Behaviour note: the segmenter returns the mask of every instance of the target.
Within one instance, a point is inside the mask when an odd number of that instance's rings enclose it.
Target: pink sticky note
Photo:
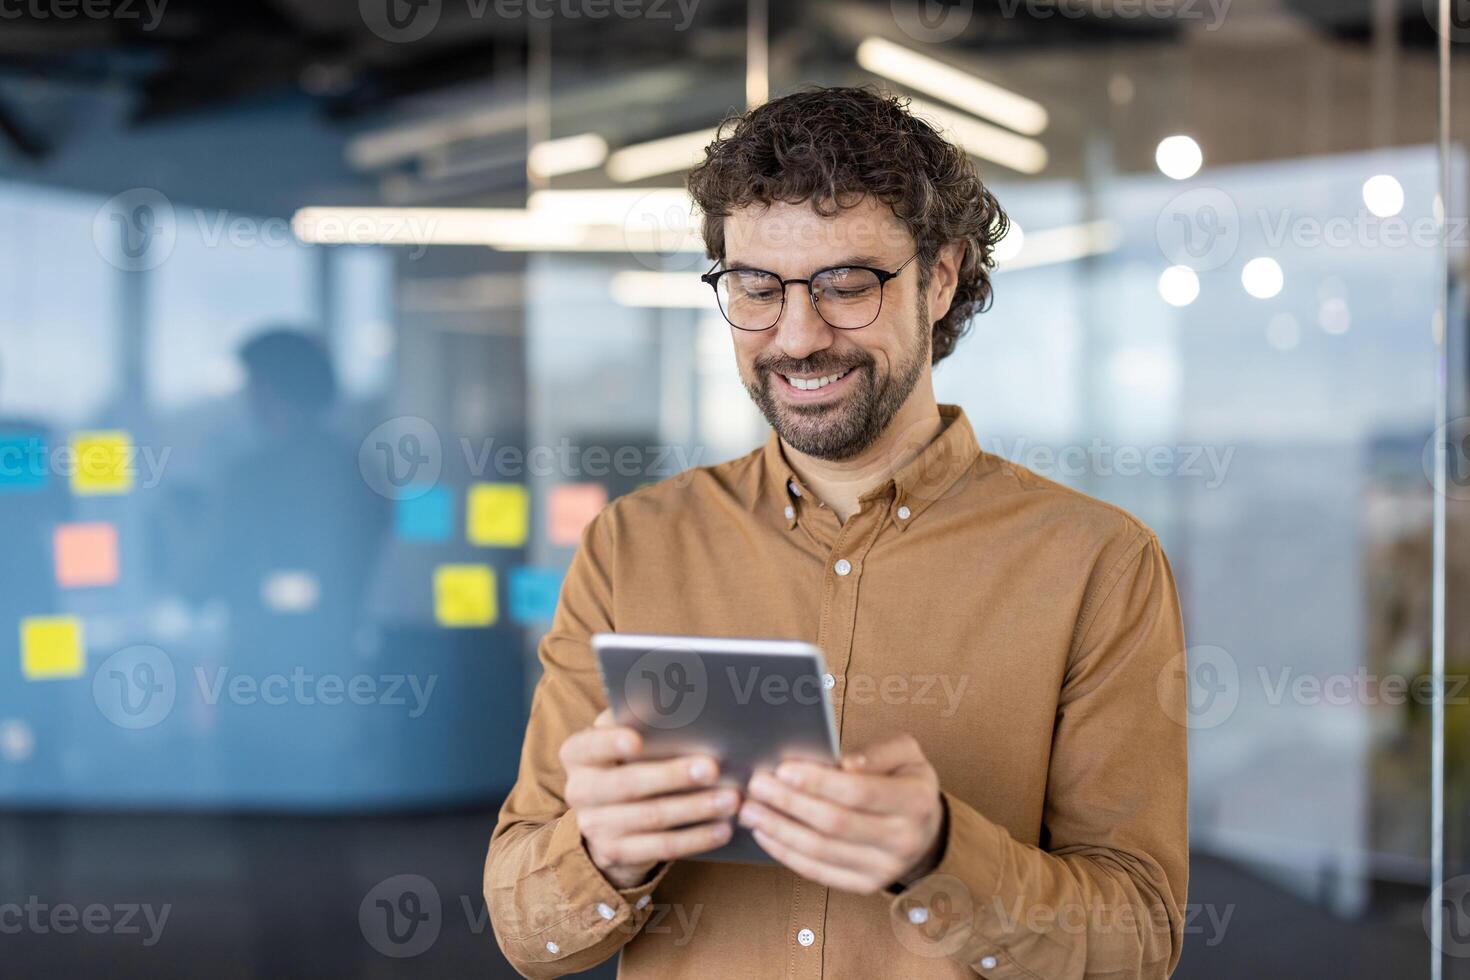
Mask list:
[[[607,505],[608,499],[606,488],[598,483],[559,484],[551,489],[548,504],[548,538],[553,546],[575,546],[579,541],[581,533],[588,523]]]
[[[58,524],[54,533],[55,572],[58,585],[65,588],[103,586],[115,584],[119,576],[118,535],[115,525],[105,522]]]

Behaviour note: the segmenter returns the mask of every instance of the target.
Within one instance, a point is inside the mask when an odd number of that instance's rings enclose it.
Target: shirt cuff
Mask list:
[[[555,902],[538,928],[516,937],[519,954],[531,962],[555,962],[604,944],[615,931],[625,934],[612,949],[643,928],[652,913],[652,895],[672,864],[663,862],[646,882],[629,889],[618,889],[593,862],[584,845],[575,814],[569,810],[558,818],[548,843],[545,865],[555,883]]]
[[[987,928],[995,923],[994,907],[1009,849],[1013,844],[1007,831],[949,793],[942,793],[948,816],[942,856],[933,871],[901,891],[890,904],[890,917],[895,934],[909,951],[925,957],[957,959],[986,978],[1033,978],[1033,974],[1012,960],[1003,943],[1004,929]]]

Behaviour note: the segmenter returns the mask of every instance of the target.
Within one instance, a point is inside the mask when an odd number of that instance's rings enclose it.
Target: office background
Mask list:
[[[505,974],[479,898],[479,870],[498,800],[513,780],[540,635],[582,526],[610,499],[685,468],[742,455],[766,434],[736,375],[727,328],[697,275],[708,267],[680,182],[722,117],[803,84],[877,84],[902,95],[967,148],[1018,227],[1001,246],[995,304],[935,375],[939,398],[964,406],[985,448],[1129,509],[1158,531],[1176,569],[1190,642],[1192,909],[1181,976],[1470,976],[1465,573],[1470,465],[1462,279],[1467,240],[1464,138],[1470,131],[1469,28],[1430,0],[1116,0],[543,2],[31,0],[0,7],[0,903],[108,908],[109,929],[7,934],[4,957],[26,976],[105,968],[119,976],[431,976]],[[406,950],[360,912],[407,889],[434,908],[432,940]],[[117,924],[126,905],[170,910],[152,941]]]

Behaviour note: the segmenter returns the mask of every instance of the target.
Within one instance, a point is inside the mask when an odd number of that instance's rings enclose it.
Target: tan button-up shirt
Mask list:
[[[526,977],[551,977],[589,968],[621,950],[620,978],[677,978],[1164,977],[1180,958],[1187,879],[1186,746],[1183,630],[1171,569],[1154,534],[1128,514],[981,450],[962,410],[942,405],[947,427],[921,454],[863,500],[845,524],[801,486],[774,433],[764,447],[730,463],[695,469],[616,500],[585,531],[539,654],[545,671],[536,688],[518,778],[492,835],[484,889],[500,948]],[[935,872],[900,893],[860,896],[822,887],[783,868],[682,860],[663,865],[645,885],[620,891],[591,862],[564,798],[558,747],[606,706],[588,637],[598,631],[797,639],[815,643],[826,655],[841,746],[846,751],[897,733],[912,733],[937,771],[948,815],[941,859]]]

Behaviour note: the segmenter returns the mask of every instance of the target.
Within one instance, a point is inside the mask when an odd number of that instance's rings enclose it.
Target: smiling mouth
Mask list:
[[[814,391],[819,390],[842,379],[854,369],[850,367],[839,372],[815,378],[799,378],[781,374],[782,378],[795,389],[805,391]]]

